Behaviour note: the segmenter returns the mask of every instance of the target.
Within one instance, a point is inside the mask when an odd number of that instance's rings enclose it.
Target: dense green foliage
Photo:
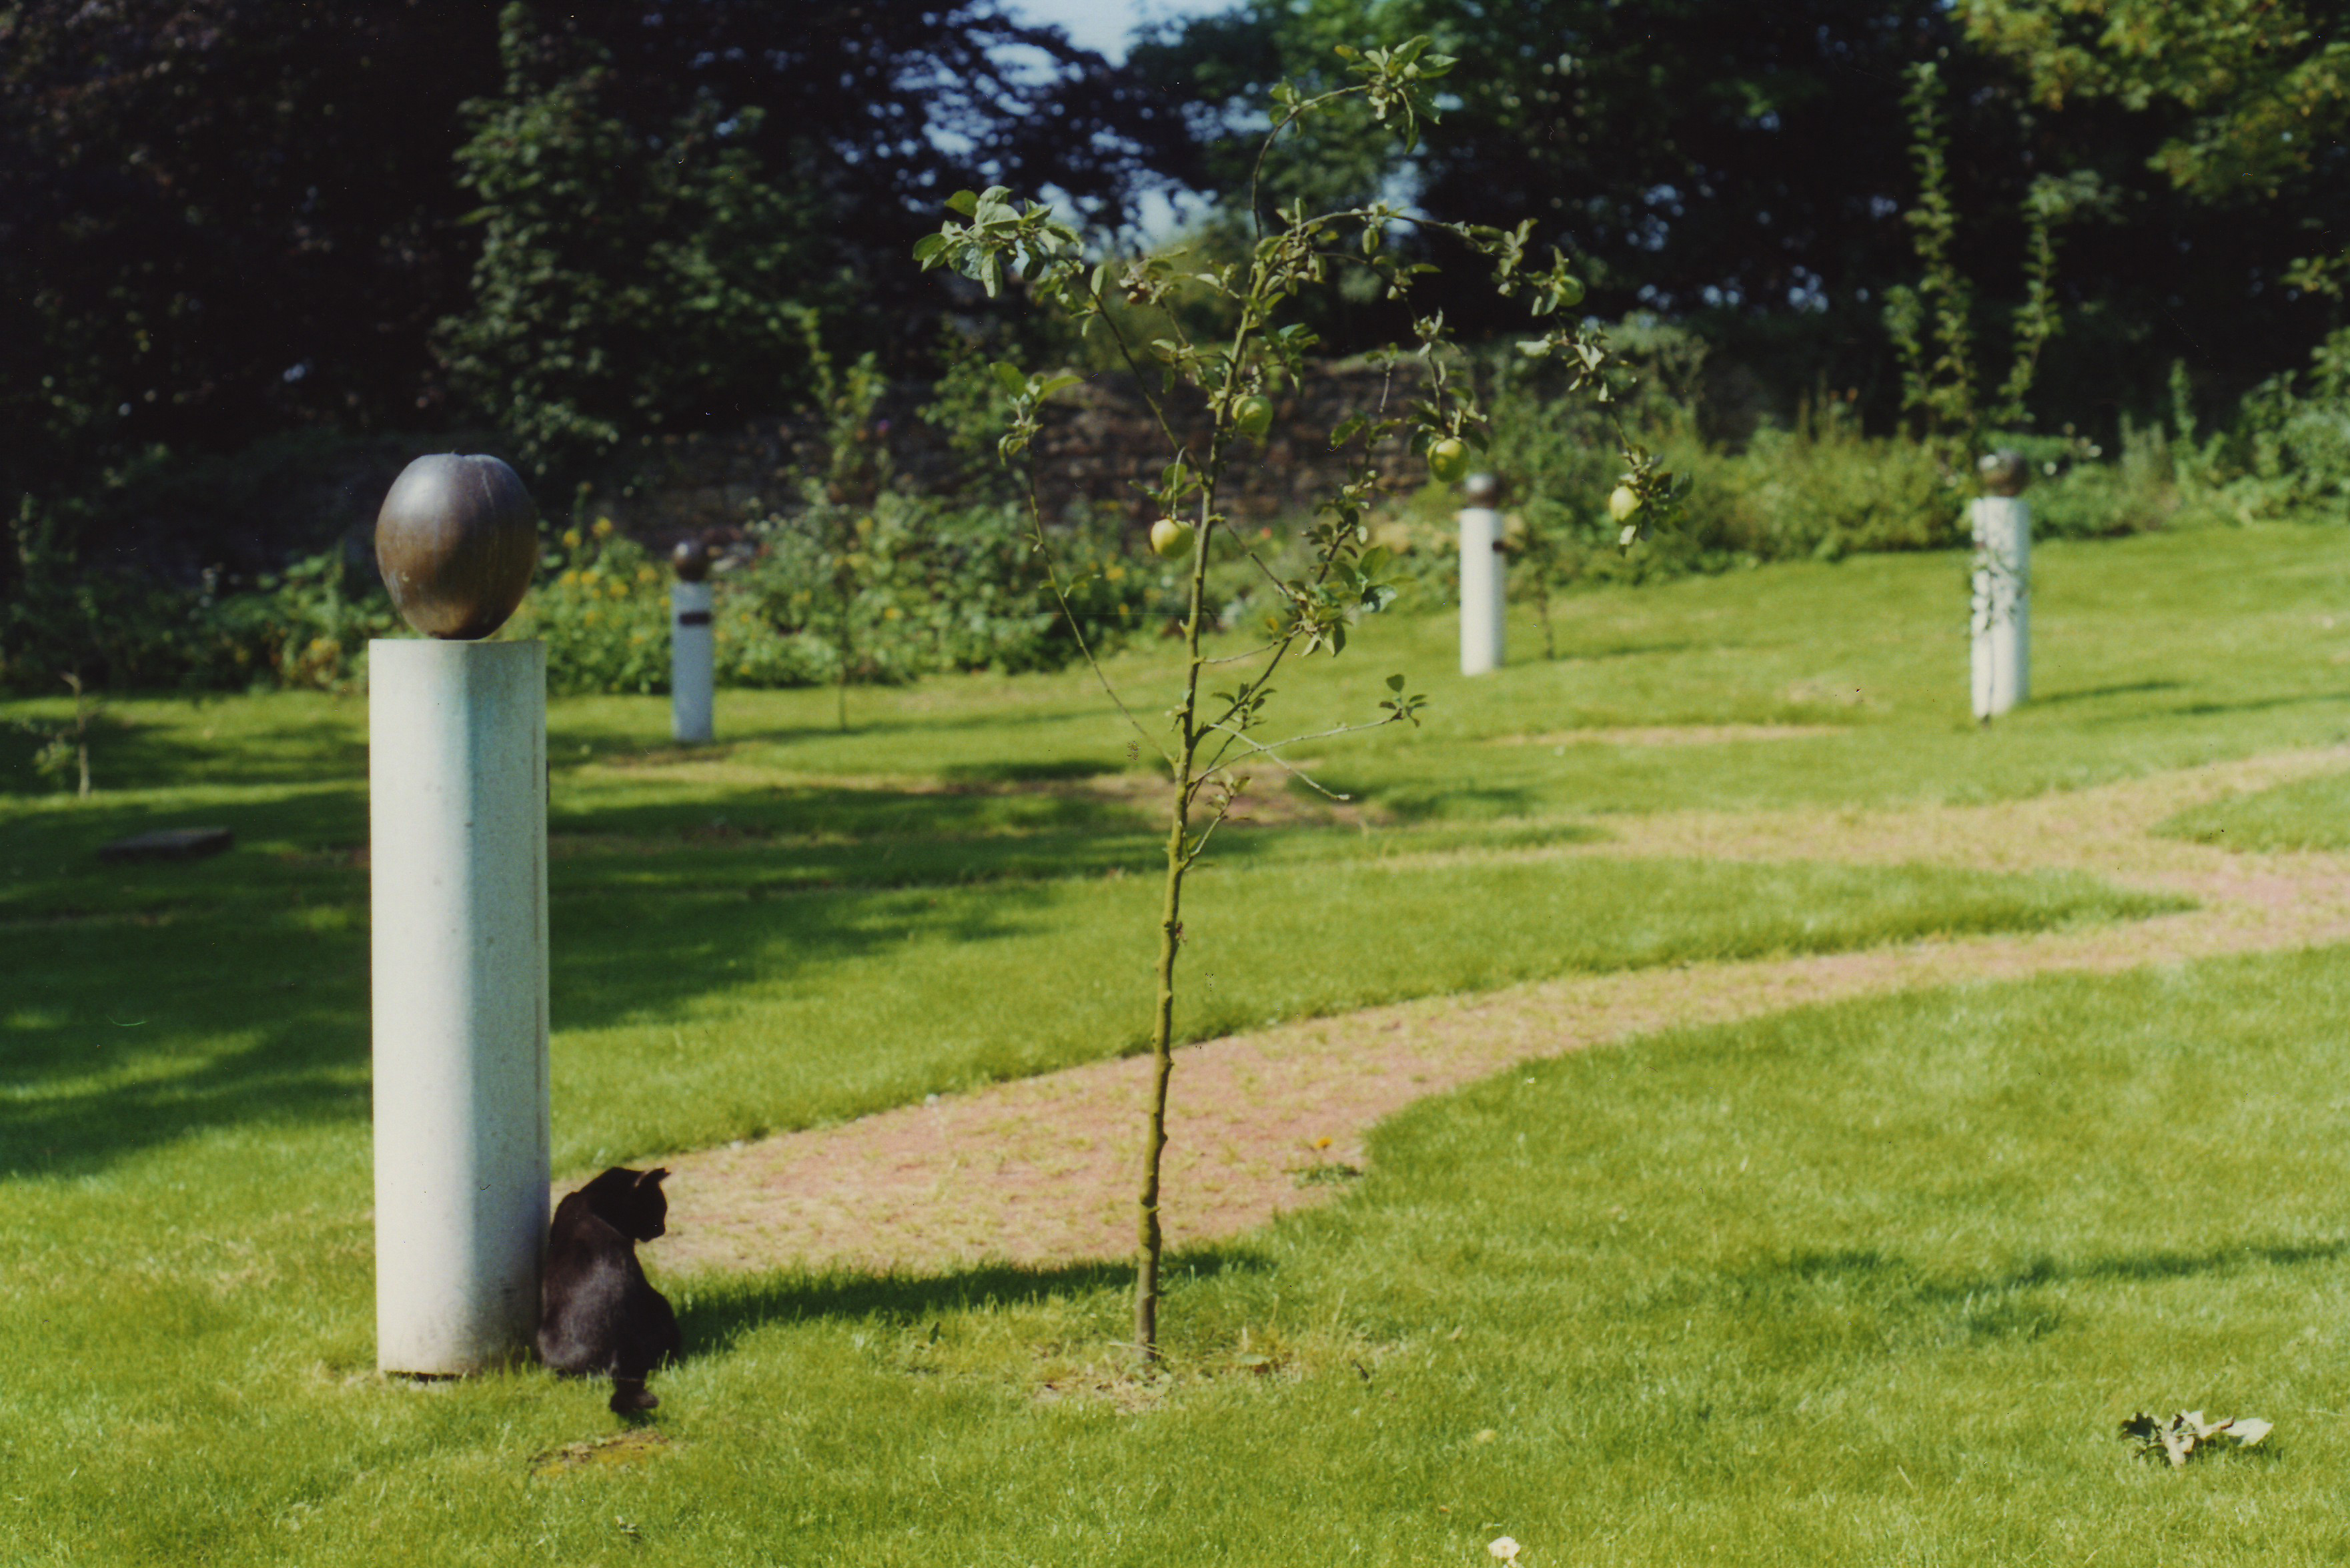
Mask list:
[[[1056,669],[1077,655],[1067,627],[1035,568],[1024,517],[1006,505],[952,506],[890,492],[848,520],[842,544],[806,512],[766,519],[751,553],[723,560],[716,594],[717,684],[726,689],[902,680],[938,670]],[[115,688],[361,690],[369,639],[406,634],[379,583],[338,550],[306,557],[237,591],[175,590],[138,576],[84,572],[75,558],[28,531],[22,542],[27,566],[21,591],[0,608],[0,690],[47,692],[68,672]],[[663,693],[670,684],[670,568],[602,519],[587,528],[567,528],[550,544],[538,581],[503,635],[546,641],[550,689],[560,693]],[[1067,586],[1071,604],[1103,647],[1158,626],[1174,598],[1166,566],[1111,529],[1083,522],[1062,531],[1081,570]],[[830,591],[844,567],[854,575],[845,595]]]
[[[1898,369],[1880,317],[1888,289],[1917,281],[1904,215],[1918,198],[1903,94],[1908,67],[1935,62],[1951,87],[1951,197],[1962,222],[1951,254],[1992,332],[2029,296],[2027,199],[2036,188],[2097,193],[2095,217],[2066,231],[2054,292],[2074,317],[2065,337],[2050,346],[2038,412],[2110,433],[2116,402],[2142,420],[2153,411],[2169,360],[2189,356],[2215,407],[2301,356],[2327,323],[2327,303],[2287,275],[2321,234],[2350,230],[2338,127],[2349,100],[2321,7],[1987,1],[1972,8],[1896,0],[1681,0],[1638,5],[1573,0],[1476,6],[1442,0],[1245,0],[1227,13],[1172,27],[1135,55],[1137,67],[1222,111],[1208,146],[1219,190],[1235,190],[1253,108],[1272,80],[1332,77],[1331,46],[1427,34],[1465,62],[1451,108],[1415,156],[1381,136],[1333,137],[1322,176],[1332,188],[1369,195],[1395,181],[1440,218],[1507,211],[1536,219],[1539,240],[1592,258],[1593,305],[1612,316],[1647,307],[1697,323],[1782,419],[1822,387],[1860,389],[1863,412],[1879,429],[1899,410]],[[2218,126],[2242,146],[2290,130],[2270,154],[2283,185],[2174,179],[2165,150],[2209,143]],[[2036,51],[1991,15],[2029,16],[2112,90],[2055,92]],[[1509,328],[1494,302],[1462,290],[1444,303],[1472,331]],[[1369,301],[1324,329],[1342,342],[1382,329]]]
[[[0,493],[89,498],[104,474],[160,448],[180,462],[302,424],[400,431],[509,423],[511,434],[575,451],[712,416],[785,411],[802,394],[788,351],[756,374],[779,303],[818,306],[858,346],[923,353],[945,301],[895,265],[922,223],[915,206],[993,171],[1057,188],[1086,207],[1118,208],[1140,158],[1180,168],[1172,119],[1104,60],[983,0],[931,8],[823,0],[775,8],[697,0],[658,7],[507,8],[501,63],[499,0],[357,0],[328,14],[246,0],[13,0],[0,7]],[[72,517],[76,537],[109,535],[108,518]]]
[[[691,0],[658,14],[361,0],[328,23],[243,0],[0,5],[0,681],[46,691],[70,670],[105,685],[348,681],[372,609],[362,550],[318,525],[323,493],[347,502],[392,451],[461,442],[522,459],[546,502],[582,475],[619,493],[670,438],[824,402],[817,342],[904,388],[951,363],[931,412],[972,461],[935,496],[785,502],[765,544],[824,579],[764,583],[754,679],[795,680],[1058,656],[1019,627],[1026,581],[980,506],[1006,493],[986,442],[989,358],[1104,354],[1007,322],[964,281],[912,275],[903,253],[945,192],[1002,177],[1110,216],[1156,177],[1184,179],[1210,196],[1194,257],[1238,259],[1246,246],[1247,106],[1279,75],[1338,81],[1336,46],[1429,31],[1462,61],[1417,150],[1351,109],[1287,134],[1262,201],[1414,198],[1428,215],[1528,218],[1532,247],[1564,243],[1609,318],[1651,317],[1704,353],[1640,436],[1699,483],[1684,535],[1623,562],[1592,509],[1594,425],[1537,379],[1503,389],[1502,409],[1537,423],[1496,432],[1523,524],[1517,576],[1528,587],[1951,540],[1960,493],[1932,486],[1918,452],[1881,440],[1903,415],[1902,337],[1918,342],[1907,401],[1942,434],[1941,462],[1980,432],[2051,448],[2036,514],[2059,535],[2342,510],[2350,470],[2335,234],[2346,228],[2342,45],[2310,5],[2170,8],[2133,0],[1674,2],[1661,10],[1573,0],[1480,9],[1438,0],[1256,3],[1159,29],[1118,68],[981,0],[944,10],[831,3],[768,10]],[[1405,327],[1403,309],[1357,268],[1301,314],[1333,352]],[[1926,180],[1904,155],[1903,73],[1927,62],[1947,86],[1945,150]],[[1414,298],[1460,333],[1515,336],[1525,317],[1490,289],[1434,275]],[[891,652],[913,602],[858,576],[875,562],[901,580],[957,584],[969,614],[924,598],[925,630]],[[1145,620],[1148,594],[1103,572],[1085,614]],[[821,613],[865,650],[833,659],[800,634]],[[1409,259],[1459,260],[1398,223],[1385,241]],[[2001,378],[2037,367],[2026,411]],[[1446,568],[1425,550],[1407,566],[1435,585]],[[1237,580],[1220,608],[1261,612]]]
[[[2116,100],[2141,110],[2161,105],[2173,114],[2149,162],[2180,187],[2224,206],[2309,194],[2316,181],[2339,178],[2344,160],[2343,134],[2350,129],[2350,38],[2342,36],[2339,15],[2323,0],[2273,0],[2179,5],[2162,0],[1959,0],[1969,37],[2024,67],[2037,98],[2054,109],[2075,99]]]
[[[806,193],[780,183],[753,151],[765,110],[731,108],[706,95],[655,134],[640,135],[616,113],[621,89],[608,52],[588,42],[553,47],[539,36],[528,8],[509,5],[500,29],[506,85],[496,101],[472,106],[476,133],[458,152],[459,180],[482,226],[470,309],[443,324],[441,348],[453,387],[546,474],[550,462],[608,455],[626,432],[658,431],[667,421],[722,408],[770,406],[795,383],[802,334],[795,312],[824,303],[829,279],[811,275],[821,210]]]

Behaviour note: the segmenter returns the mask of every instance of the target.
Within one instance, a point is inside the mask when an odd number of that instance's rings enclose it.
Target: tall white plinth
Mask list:
[[[2030,599],[2030,522],[2027,504],[2018,497],[1977,498],[1971,504],[1970,518],[1975,553],[1971,624],[1971,679],[1973,714],[1985,721],[2008,711],[2029,698]]]
[[[1461,600],[1461,666],[1463,675],[1477,675],[1492,671],[1503,663],[1507,558],[1502,553],[1503,520],[1498,510],[1474,505],[1459,512]]]
[[[671,586],[672,711],[674,741],[683,743],[706,743],[713,739],[714,634],[712,623],[713,593],[711,583],[678,581]]]
[[[389,1373],[461,1375],[498,1364],[527,1350],[535,1334],[550,1178],[546,863],[546,651],[544,643],[378,639],[369,648],[369,761],[375,1213],[379,1368]]]

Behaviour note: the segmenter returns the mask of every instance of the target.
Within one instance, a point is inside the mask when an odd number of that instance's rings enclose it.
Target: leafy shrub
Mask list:
[[[2314,504],[2337,513],[2350,504],[2350,327],[2334,333],[2314,349],[2307,378],[2292,375],[2276,377],[2254,389],[2242,402],[2233,445],[2241,471],[2236,487],[2246,510],[2271,513]]]
[[[588,529],[568,528],[543,558],[541,576],[504,634],[515,639],[538,638],[547,644],[548,689],[556,694],[666,692],[670,675],[670,618],[667,589],[668,573],[640,544],[617,533],[609,519],[600,519]]]
[[[282,688],[349,691],[363,686],[369,640],[400,634],[400,623],[380,581],[352,566],[338,548],[299,559],[280,573],[262,577],[253,592],[215,597],[209,582],[192,606],[188,667],[181,678],[187,684],[219,687],[272,684]]]
[[[1697,492],[1721,491],[1713,504],[1690,508],[1693,524],[1704,516],[1702,545],[1763,561],[1805,557],[1834,560],[1852,553],[1944,548],[1963,541],[1962,495],[1929,447],[1908,439],[1865,437],[1848,401],[1830,397],[1811,407],[1792,431],[1768,427],[1757,431],[1743,452],[1707,464]]]
[[[899,492],[884,492],[866,509],[816,499],[797,514],[771,515],[754,529],[762,551],[729,584],[774,637],[828,667],[827,679],[897,681],[932,670],[993,669],[1009,672],[1059,668],[1079,652],[1035,554],[1029,524],[1020,508],[1008,504],[955,507]],[[1099,647],[1153,619],[1151,606],[1172,603],[1175,591],[1168,568],[1126,544],[1107,520],[1088,516],[1070,524],[1070,545],[1060,557],[1082,564],[1060,585],[1072,611]],[[721,620],[722,659],[741,659],[749,647],[727,648],[729,625]],[[734,636],[751,643],[746,628]]]
[[[26,496],[8,525],[12,588],[0,604],[0,685],[21,691],[52,691],[66,675],[74,674],[96,685],[161,684],[178,680],[188,663],[184,598],[131,574],[90,569],[80,558],[54,516],[37,510]]]
[[[2085,538],[2148,532],[2169,525],[2182,509],[2181,489],[2169,436],[2159,424],[2137,425],[2125,415],[2121,421],[2121,451],[2116,462],[2101,462],[2102,448],[2076,437],[2045,438],[2034,441],[2002,437],[1998,444],[2022,451],[2033,462],[2036,482],[2028,493],[2034,536]]]
[[[1529,597],[1574,583],[1641,581],[1758,561],[1837,557],[1856,552],[1948,547],[1963,540],[1962,497],[1929,448],[1908,439],[1866,437],[1848,401],[1829,396],[1805,410],[1792,431],[1764,426],[1736,453],[1711,448],[1700,438],[1695,390],[1703,348],[1677,329],[1652,326],[1638,335],[1631,322],[1617,329],[1642,349],[1643,381],[1618,415],[1675,470],[1693,476],[1680,526],[1629,555],[1619,550],[1606,499],[1619,477],[1606,419],[1565,400],[1505,387],[1495,398],[1493,457],[1513,507],[1514,578]],[[1414,535],[1424,556],[1432,529]]]

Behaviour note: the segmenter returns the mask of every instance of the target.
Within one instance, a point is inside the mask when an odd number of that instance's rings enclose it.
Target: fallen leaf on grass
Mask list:
[[[2120,1425],[2124,1439],[2135,1442],[2142,1453],[2161,1452],[2174,1469],[2184,1466],[2198,1449],[2224,1437],[2243,1449],[2259,1443],[2272,1431],[2272,1423],[2256,1417],[2236,1417],[2207,1422],[2200,1410],[2178,1412],[2166,1423],[2147,1412],[2138,1412]]]

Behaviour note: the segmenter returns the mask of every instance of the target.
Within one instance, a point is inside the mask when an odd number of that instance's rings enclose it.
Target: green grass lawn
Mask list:
[[[2267,852],[2308,850],[2338,851],[2350,846],[2350,773],[2320,775],[2180,812],[2159,826],[2163,833],[2240,851]]]
[[[117,703],[88,803],[41,792],[6,722],[57,704],[0,703],[0,1563],[1476,1562],[1506,1532],[1534,1563],[1726,1561],[2331,1561],[2340,1546],[2342,1256],[2339,1023],[2350,959],[2334,952],[1854,1004],[1546,1064],[1417,1107],[1378,1136],[1370,1176],[1335,1208],[1184,1262],[1168,1309],[1178,1376],[1152,1391],[1118,1379],[1123,1299],[1116,1272],[676,1281],[691,1354],[638,1462],[535,1478],[535,1454],[615,1429],[596,1391],[531,1372],[418,1388],[373,1377],[367,1137],[363,705],[287,696]],[[1395,668],[1434,693],[1430,724],[1319,747],[1368,821],[1233,830],[1188,917],[1186,1034],[1554,974],[2138,917],[2159,906],[2078,877],[1583,859],[1561,850],[1648,808],[2002,798],[2350,734],[2348,540],[2286,528],[2051,546],[2036,554],[2035,703],[1985,732],[1966,717],[1958,557],[1872,557],[1574,599],[1559,660],[1460,681],[1448,617],[1394,617],[1283,692],[1302,729],[1360,714]],[[1144,1026],[1155,826],[1128,793],[1088,785],[1129,765],[1098,695],[1071,674],[854,692],[841,734],[827,693],[722,694],[717,752],[675,757],[660,700],[567,701],[552,712],[556,1145],[566,1168],[820,1121],[1131,1049]],[[2171,1476],[2129,1459],[2110,1429],[2137,1404],[2270,1417],[2274,1447]],[[1815,738],[1673,748],[1528,743],[1577,727],[1784,722],[1835,726]],[[237,850],[190,867],[100,867],[95,846],[123,832],[195,821],[234,826]],[[1151,647],[1116,660],[1149,710],[1174,666]]]

